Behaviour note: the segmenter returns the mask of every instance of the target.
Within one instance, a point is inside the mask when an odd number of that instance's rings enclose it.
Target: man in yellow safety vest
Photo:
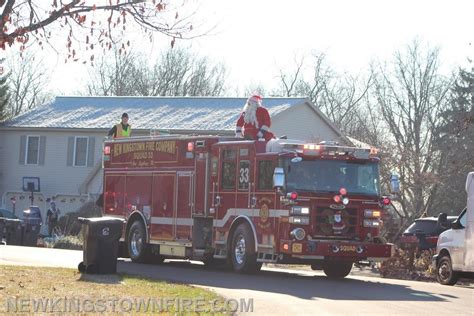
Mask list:
[[[128,116],[127,112],[122,114],[121,122],[112,127],[108,133],[108,136],[113,136],[113,138],[115,138],[130,137],[131,133],[131,127],[128,123]]]

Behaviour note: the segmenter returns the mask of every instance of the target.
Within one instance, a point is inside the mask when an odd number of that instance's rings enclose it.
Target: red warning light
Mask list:
[[[110,155],[111,151],[111,147],[109,146],[105,146],[104,149],[104,155]]]

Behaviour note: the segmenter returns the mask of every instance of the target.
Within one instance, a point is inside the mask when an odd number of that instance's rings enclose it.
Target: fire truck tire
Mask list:
[[[254,238],[252,232],[251,228],[246,224],[240,224],[233,233],[230,251],[230,255],[232,266],[234,271],[238,273],[252,273],[260,270],[262,264],[256,261],[257,257]]]
[[[327,277],[332,278],[343,278],[347,276],[350,272],[352,268],[353,264],[352,262],[340,261],[325,261],[323,264],[323,270]]]
[[[148,247],[146,243],[146,234],[144,225],[141,221],[137,220],[137,221],[133,222],[129,229],[127,236],[127,247],[130,257],[133,262],[145,263],[150,261],[150,255]]]
[[[449,255],[444,254],[441,258],[440,257],[437,264],[436,275],[437,280],[440,284],[447,285],[455,285],[457,282],[459,278],[459,273],[455,272],[452,268],[452,263]]]

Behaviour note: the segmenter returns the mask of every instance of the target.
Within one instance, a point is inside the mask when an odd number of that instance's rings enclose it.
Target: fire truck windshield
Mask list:
[[[370,162],[331,160],[305,160],[298,162],[285,159],[283,163],[286,174],[286,191],[326,192],[335,193],[342,187],[346,188],[349,194],[380,195],[379,172],[378,163],[374,162]]]

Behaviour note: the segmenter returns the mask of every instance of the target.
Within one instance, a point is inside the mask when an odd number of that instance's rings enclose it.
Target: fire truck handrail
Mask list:
[[[154,140],[171,140],[176,139],[181,140],[208,139],[212,139],[228,141],[230,142],[234,140],[237,141],[241,141],[243,139],[229,136],[204,135],[159,135],[157,136],[138,136],[123,138],[118,138],[114,139],[112,138],[104,138],[104,142],[118,143],[119,142],[141,141]]]

